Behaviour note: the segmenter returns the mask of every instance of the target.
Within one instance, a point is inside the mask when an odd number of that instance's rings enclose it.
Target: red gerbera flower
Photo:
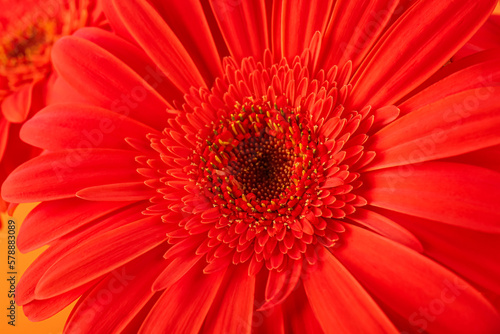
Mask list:
[[[22,127],[21,138],[47,151],[15,170],[3,185],[2,195],[11,202],[40,202],[23,223],[17,245],[23,251],[51,245],[26,271],[17,288],[17,301],[31,320],[41,320],[51,316],[80,297],[66,325],[66,332],[101,333],[119,332],[164,333],[400,333],[499,333],[500,267],[498,263],[500,177],[498,160],[500,115],[498,50],[484,51],[443,67],[485,21],[497,1],[420,1],[400,7],[397,1],[153,1],[107,1],[104,5],[115,34],[87,27],[55,44],[52,55],[59,78],[54,89],[59,102],[44,109]]]
[[[0,0],[0,26],[1,32],[0,41],[0,182],[3,182],[9,173],[22,163],[39,154],[40,150],[29,146],[19,140],[19,124],[24,122],[29,116],[47,104],[51,84],[55,78],[52,74],[52,68],[50,56],[52,47],[57,39],[87,25],[100,25],[104,22],[103,14],[96,1],[57,0],[53,1],[36,1],[32,0],[16,1]],[[5,211],[6,203],[0,198],[0,209]]]

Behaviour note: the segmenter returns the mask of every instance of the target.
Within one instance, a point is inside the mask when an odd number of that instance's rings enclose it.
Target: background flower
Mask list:
[[[32,147],[19,140],[19,133],[20,125],[29,117],[48,103],[51,85],[55,79],[52,70],[50,55],[53,44],[61,37],[70,34],[79,28],[89,25],[104,25],[105,21],[102,10],[97,1],[52,0],[40,1],[31,0],[13,1],[1,0],[0,5],[2,9],[0,16],[0,122],[0,182],[3,182],[9,173],[23,162],[39,154],[40,150]],[[0,209],[5,210],[7,204],[0,198]]]
[[[18,301],[33,320],[47,318],[83,294],[68,321],[67,330],[149,332],[222,331],[395,332],[396,328],[410,332],[495,332],[500,324],[495,304],[499,274],[496,262],[498,221],[495,211],[499,174],[489,158],[498,146],[498,51],[487,51],[442,67],[486,19],[494,2],[466,3],[420,1],[399,14],[396,2],[324,2],[297,4],[273,2],[212,3],[204,6],[192,1],[189,8],[176,2],[160,2],[153,8],[148,2],[106,2],[106,10],[117,36],[97,29],[84,29],[58,42],[53,53],[59,77],[54,89],[59,102],[43,110],[23,127],[22,138],[49,151],[18,168],[3,185],[3,195],[14,201],[43,201],[25,221],[18,245],[24,252],[49,243],[51,247],[33,264],[20,282]],[[379,13],[374,30],[356,30],[373,22],[373,13]],[[277,177],[270,184],[266,176],[269,172]],[[50,229],[39,223],[50,219]],[[229,53],[231,57],[222,62],[219,57]]]

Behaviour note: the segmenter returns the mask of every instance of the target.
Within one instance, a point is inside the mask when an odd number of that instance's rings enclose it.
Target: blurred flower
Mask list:
[[[29,268],[17,286],[16,299],[31,320],[46,319],[79,298],[64,330],[69,333],[191,333],[202,332],[225,333],[499,333],[498,297],[500,288],[498,199],[500,195],[499,153],[499,52],[487,50],[442,67],[486,21],[496,1],[417,1],[397,13],[398,1],[158,1],[108,1],[103,6],[115,33],[87,27],[57,41],[51,54],[59,77],[54,86],[54,102],[22,126],[21,139],[47,151],[16,169],[3,184],[2,195],[11,202],[40,202],[22,225],[18,241],[19,250],[29,251],[45,245],[51,245]]]
[[[4,181],[7,175],[17,166],[40,153],[39,149],[32,148],[19,140],[19,124],[23,123],[27,118],[47,104],[47,97],[54,79],[52,75],[52,66],[50,57],[52,47],[56,40],[63,36],[70,34],[79,28],[88,25],[95,25],[104,23],[102,9],[98,8],[96,1],[56,0],[37,1],[33,0],[15,1],[0,0],[1,11],[0,16],[0,132],[0,182]],[[0,210],[6,210],[6,203],[0,198]]]

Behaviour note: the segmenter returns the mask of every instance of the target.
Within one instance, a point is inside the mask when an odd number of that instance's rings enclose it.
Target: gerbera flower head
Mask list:
[[[51,1],[35,1],[31,0],[16,2],[2,0],[0,3],[2,10],[0,14],[0,27],[2,31],[0,39],[0,129],[1,133],[0,148],[1,173],[0,180],[4,180],[7,174],[21,163],[38,154],[40,150],[31,148],[17,139],[19,135],[19,128],[16,124],[24,122],[29,116],[43,107],[47,102],[49,92],[55,78],[52,74],[51,51],[53,44],[61,37],[72,33],[79,28],[88,25],[100,25],[104,23],[103,12],[98,8],[97,1],[75,1],[71,0]],[[1,201],[2,208],[5,209],[5,202]]]
[[[181,223],[179,227],[191,234],[210,228],[205,241],[197,251],[200,255],[208,253],[208,264],[205,272],[223,269],[231,263],[238,264],[251,260],[250,272],[256,274],[264,263],[269,270],[277,269],[282,270],[309,255],[308,261],[316,263],[314,247],[318,243],[331,248],[344,229],[338,220],[355,211],[355,207],[363,206],[367,201],[351,191],[360,186],[358,169],[364,166],[374,157],[373,152],[363,152],[362,145],[368,137],[366,133],[372,125],[374,116],[367,117],[370,107],[359,112],[344,112],[343,104],[350,88],[344,82],[352,69],[348,62],[340,73],[335,65],[327,74],[321,70],[316,78],[310,77],[307,60],[311,51],[306,49],[302,58],[297,56],[290,66],[285,58],[274,64],[268,51],[263,62],[256,62],[254,58],[244,58],[240,66],[228,58],[225,63],[225,73],[212,90],[201,89],[187,96],[184,111],[176,113],[176,118],[161,136],[150,135],[151,147],[159,153],[145,164],[144,176],[158,175],[148,181],[161,193],[171,194],[149,209],[151,213],[172,206],[181,206],[181,211],[190,213],[188,227]],[[163,220],[168,221],[172,210],[168,209]],[[150,168],[151,163],[156,166],[164,164],[165,169]],[[397,116],[398,110],[394,107],[392,117]]]
[[[419,1],[412,5],[395,1],[320,1],[291,3],[287,1],[199,2],[109,0],[104,7],[115,33],[87,27],[56,42],[51,56],[60,79],[54,89],[57,103],[46,107],[22,127],[22,139],[48,152],[18,167],[2,186],[2,196],[13,202],[41,201],[23,223],[18,245],[23,252],[50,244],[18,283],[17,301],[32,320],[45,320],[81,296],[66,324],[66,331],[100,332],[359,333],[448,333],[493,333],[500,330],[498,270],[498,214],[494,213],[500,178],[499,170],[486,157],[499,150],[498,81],[500,66],[496,50],[483,52],[443,67],[489,16],[495,2]]]

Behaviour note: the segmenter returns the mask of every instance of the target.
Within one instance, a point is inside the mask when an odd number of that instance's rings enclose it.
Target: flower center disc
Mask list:
[[[56,37],[56,31],[57,27],[55,22],[48,20],[26,28],[13,34],[8,34],[1,39],[0,44],[0,64],[3,67],[12,67],[20,65],[27,65],[36,61],[42,58],[49,58],[50,48]]]
[[[297,57],[290,67],[285,58],[277,64],[268,59],[263,65],[250,58],[242,60],[241,67],[229,58],[225,60],[226,75],[216,81],[212,90],[202,88],[186,98],[185,112],[172,111],[176,116],[171,128],[165,130],[162,135],[149,135],[152,147],[159,158],[141,158],[142,163],[152,168],[141,172],[160,195],[151,199],[153,205],[147,210],[153,214],[168,208],[168,212],[162,217],[165,222],[171,222],[170,242],[175,243],[186,237],[200,243],[195,252],[197,256],[206,255],[207,267],[203,270],[208,273],[235,264],[250,262],[249,272],[256,273],[264,263],[269,270],[281,270],[302,259],[314,265],[318,257],[315,251],[334,246],[345,229],[340,221],[367,202],[352,191],[362,186],[358,170],[370,162],[374,155],[364,151],[363,143],[369,138],[365,133],[371,126],[374,117],[369,117],[370,106],[358,111],[345,110],[344,105],[350,88],[346,85],[349,69],[349,62],[337,77],[337,67],[310,77],[307,60]]]
[[[200,188],[208,191],[208,196],[212,201],[233,224],[242,220],[258,231],[262,229],[271,229],[277,232],[303,218],[303,210],[316,195],[319,181],[318,176],[323,169],[319,157],[320,151],[325,151],[324,145],[308,127],[306,119],[300,109],[289,107],[282,96],[274,106],[264,101],[250,102],[236,106],[235,112],[220,120],[220,124],[213,129],[213,136],[199,147],[202,174],[199,183]]]
[[[234,177],[240,188],[246,195],[254,194],[260,200],[264,199],[268,201],[279,198],[284,191],[288,188],[292,174],[293,161],[295,157],[293,150],[284,148],[284,140],[277,138],[266,133],[261,133],[259,137],[252,137],[245,141],[241,142],[234,150],[234,154],[235,160],[230,162],[227,168]]]

